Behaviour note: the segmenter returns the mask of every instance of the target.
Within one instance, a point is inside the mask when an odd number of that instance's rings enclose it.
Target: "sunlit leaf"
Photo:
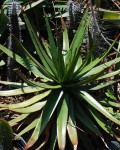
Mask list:
[[[93,87],[88,90],[94,90],[92,91],[97,90],[98,90],[106,87],[110,85],[112,85],[116,83],[120,82],[119,78],[118,80],[114,80],[107,82],[103,82],[94,86],[91,86]]]
[[[70,99],[70,100],[69,104],[70,102],[69,107],[69,114],[67,128],[68,134],[72,144],[73,144],[73,149],[76,150],[77,150],[78,140],[78,138],[76,126],[76,122],[74,113],[74,109],[73,105],[74,107],[72,100],[74,99]]]
[[[23,108],[33,104],[37,102],[42,100],[44,98],[50,94],[50,91],[45,91],[47,92],[42,92],[42,93],[35,96],[34,96],[28,100],[15,104],[0,104],[0,107],[3,107],[12,109],[13,108],[18,108],[16,109],[20,108],[24,107]]]
[[[48,72],[49,72],[53,75],[56,75],[56,72],[55,67],[53,63],[46,53],[45,52],[39,40],[38,39],[38,38],[35,33],[28,18],[26,14],[24,13],[23,15],[27,25],[29,33],[31,37],[33,43],[35,47],[39,57],[40,57],[40,58],[42,62],[46,68]]]
[[[21,136],[34,128],[35,128],[36,125],[39,119],[39,117],[37,118],[36,119],[31,122],[33,123],[31,123],[25,127],[22,131],[19,132],[15,138],[17,139],[18,138]]]
[[[33,8],[38,5],[42,3],[44,0],[38,0],[34,2],[32,2],[30,1],[27,5],[23,6],[23,9],[26,11],[32,8]]]
[[[65,94],[61,103],[58,108],[58,110],[57,114],[58,112],[57,116],[58,114],[57,119],[57,136],[59,148],[60,150],[65,149],[66,141],[66,136],[67,124],[68,114],[68,110],[69,98],[67,94]]]
[[[41,70],[42,68],[41,72],[37,67],[38,66],[33,65],[33,63],[31,63],[31,60],[23,57],[18,56],[20,55],[14,54],[13,56],[13,52],[12,52],[8,49],[0,44],[0,50],[1,50],[9,56],[16,60],[17,62],[30,71],[34,72],[32,73],[41,77],[45,77],[42,72],[46,73],[45,72],[48,74],[45,70],[43,66],[41,66]]]
[[[26,87],[29,86],[25,83],[12,82],[6,81],[0,81],[0,84],[8,85],[13,87],[20,88]]]
[[[69,51],[69,41],[67,28],[65,23],[63,19],[64,18],[61,18],[61,22],[63,31],[63,50],[62,55],[63,53],[64,62],[68,61],[66,59],[67,52]],[[66,63],[65,64],[66,66]]]
[[[8,122],[11,126],[13,126],[24,119],[28,117],[29,114],[24,114],[20,115],[17,117],[13,119]]]
[[[44,102],[38,102],[34,104],[31,106],[30,106],[23,108],[9,108],[10,111],[11,109],[11,111],[25,114],[26,112],[27,114],[30,113],[35,112],[42,109],[45,105],[46,103],[46,101],[42,101]]]
[[[110,133],[108,134],[112,135],[112,132],[109,126],[108,124],[107,126],[108,122],[101,116],[102,115],[98,113],[94,108],[90,107],[89,106],[89,110],[92,115],[100,127],[104,130],[106,131],[104,132]]]
[[[57,106],[63,94],[62,90],[59,94],[59,91],[57,91],[52,93],[51,94],[49,99],[48,99],[46,104],[40,117],[37,124],[35,129],[26,146],[26,150],[27,149],[33,145],[37,140],[42,132],[46,126],[46,125],[51,117]],[[52,104],[51,101],[51,97],[52,99]]]
[[[90,95],[86,92],[84,91],[80,91],[80,93],[79,93],[82,98],[86,101],[92,106],[106,117],[115,123],[119,125],[120,125],[120,121],[118,120],[105,110],[105,109],[101,104],[96,101],[98,100],[96,100]]]
[[[44,89],[45,88],[41,88],[36,86],[37,87],[31,86],[27,86],[29,87],[25,87],[13,90],[0,91],[0,95],[3,96],[13,96],[21,94],[32,93],[40,91],[43,91]]]
[[[120,12],[108,11],[104,11],[104,14],[103,19],[106,20],[120,20]]]

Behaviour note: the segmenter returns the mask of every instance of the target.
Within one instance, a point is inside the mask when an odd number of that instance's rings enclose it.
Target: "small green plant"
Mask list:
[[[25,21],[37,53],[41,61],[36,60],[23,46],[16,38],[17,46],[21,50],[21,55],[14,54],[17,62],[33,73],[34,76],[37,77],[37,81],[29,79],[19,70],[16,70],[19,75],[24,81],[24,83],[18,83],[12,82],[0,81],[0,83],[12,86],[18,89],[4,91],[0,91],[0,96],[13,96],[17,95],[33,93],[33,95],[30,99],[20,103],[16,104],[0,104],[0,106],[16,113],[17,111],[20,115],[13,119],[9,121],[10,125],[12,126],[20,122],[26,123],[26,127],[19,132],[16,138],[32,130],[32,134],[29,139],[26,145],[25,149],[27,149],[34,145],[39,139],[42,133],[47,130],[51,136],[48,136],[46,142],[47,142],[49,138],[49,149],[54,150],[57,145],[60,150],[64,150],[68,145],[66,145],[66,139],[68,135],[73,147],[73,149],[76,150],[78,143],[78,138],[80,139],[85,149],[95,149],[93,145],[90,144],[90,140],[87,135],[89,134],[92,137],[99,137],[103,140],[103,135],[101,131],[105,131],[109,135],[113,136],[114,134],[112,131],[110,120],[114,123],[119,126],[120,125],[120,121],[107,111],[107,106],[102,103],[98,100],[94,98],[93,93],[100,89],[104,88],[119,81],[119,80],[112,80],[108,82],[102,82],[102,80],[107,78],[118,74],[120,70],[115,71],[111,73],[106,73],[104,70],[114,64],[120,63],[120,57],[105,63],[99,65],[99,64],[111,50],[113,45],[115,42],[111,45],[109,49],[107,50],[97,58],[93,60],[92,54],[93,54],[94,46],[93,44],[83,60],[80,53],[80,48],[91,20],[88,16],[88,11],[86,10],[79,27],[75,35],[71,44],[69,44],[68,32],[65,24],[62,18],[61,19],[62,28],[63,34],[63,40],[62,49],[59,40],[59,36],[56,37],[56,42],[53,37],[48,19],[46,14],[45,18],[48,35],[49,45],[44,39],[42,45],[39,41],[25,13],[23,12],[24,19]],[[13,58],[12,52],[8,49],[1,45],[0,44],[0,49],[9,56]],[[119,104],[114,102],[114,107],[119,107]]]
[[[12,150],[12,144],[13,136],[13,132],[11,127],[8,123],[8,122],[3,119],[1,119],[0,122],[0,149],[8,150]]]

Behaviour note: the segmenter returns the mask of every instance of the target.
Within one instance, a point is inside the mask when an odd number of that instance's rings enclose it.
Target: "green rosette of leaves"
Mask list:
[[[71,143],[72,149],[76,150],[78,146],[78,140],[80,140],[85,150],[86,149],[95,149],[94,145],[92,145],[90,140],[88,134],[94,137],[100,137],[102,140],[103,138],[102,130],[103,131],[112,136],[115,134],[111,131],[111,122],[119,127],[120,125],[120,121],[112,114],[107,111],[107,106],[102,103],[97,99],[95,99],[92,93],[94,93],[101,89],[113,84],[120,81],[118,80],[112,80],[108,82],[102,80],[119,74],[120,70],[118,70],[108,73],[105,70],[114,64],[114,65],[120,63],[120,57],[116,58],[105,63],[101,62],[111,50],[115,42],[102,54],[97,58],[93,59],[94,48],[94,44],[91,44],[86,56],[85,59],[82,58],[81,53],[81,45],[89,26],[91,18],[88,18],[88,11],[86,10],[82,19],[79,27],[70,45],[69,41],[68,32],[64,21],[61,17],[62,33],[63,37],[62,42],[62,49],[58,37],[55,39],[53,36],[48,19],[47,15],[45,13],[45,18],[48,35],[48,43],[44,40],[42,40],[42,45],[39,41],[32,27],[26,14],[23,13],[24,18],[33,43],[36,50],[37,55],[39,56],[39,60],[36,60],[24,47],[16,38],[17,45],[21,52],[21,56],[16,54],[14,54],[16,61],[31,72],[36,77],[41,79],[38,82],[34,80],[27,78],[20,70],[16,70],[21,78],[24,80],[24,84],[12,82],[0,81],[1,84],[5,84],[11,86],[16,87],[16,89],[8,90],[4,91],[0,91],[0,96],[12,96],[25,94],[29,94],[33,93],[32,97],[25,101],[17,104],[0,104],[0,108],[5,108],[16,113],[21,114],[8,122],[13,126],[17,124],[25,124],[24,128],[19,132],[16,138],[30,131],[33,131],[26,145],[25,149],[27,149],[34,145],[38,140],[41,145],[38,149],[47,143],[49,146],[50,150],[54,150],[56,146],[57,149],[64,150],[68,145],[68,141]],[[0,50],[7,54],[9,56],[13,58],[13,53],[8,49],[1,45],[0,46]],[[119,108],[120,104],[114,102],[111,107]],[[45,141],[39,140],[44,133],[46,136]]]

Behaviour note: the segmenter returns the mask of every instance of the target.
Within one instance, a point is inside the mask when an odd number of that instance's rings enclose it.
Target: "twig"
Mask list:
[[[118,4],[113,1],[115,0],[111,0],[118,9],[120,10],[120,8]]]
[[[105,37],[102,33],[102,32],[99,27],[96,17],[96,14],[95,16],[93,5],[91,1],[90,6],[92,11],[93,19],[94,23],[98,30],[98,31],[105,42],[110,46],[111,44]],[[119,53],[120,53],[114,46],[113,49]]]

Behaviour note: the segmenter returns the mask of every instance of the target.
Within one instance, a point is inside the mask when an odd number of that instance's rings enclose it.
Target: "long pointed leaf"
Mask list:
[[[100,131],[97,127],[92,121],[91,119],[86,113],[77,101],[75,102],[76,104],[75,105],[76,111],[76,115],[77,117],[80,121],[81,122],[85,125],[83,126],[85,126],[96,135],[102,136],[102,135]]]
[[[70,47],[70,51],[69,51],[67,59],[68,59],[67,65],[68,64],[70,64],[64,77],[64,80],[69,79],[73,76],[73,73],[75,69],[75,67],[77,63],[79,56],[79,49],[81,45],[85,35],[86,31],[87,30],[90,23],[91,17],[89,18],[87,22],[86,21],[88,12],[86,10],[86,13],[85,13],[81,22],[81,23],[80,27],[79,27],[77,32]],[[70,73],[72,72],[72,74]],[[71,77],[70,75],[71,74]]]
[[[120,121],[118,120],[105,110],[105,108],[99,103],[90,95],[86,92],[84,91],[80,91],[79,95],[92,106],[106,117],[115,123],[119,125],[120,125]]]
[[[51,30],[47,15],[45,13],[45,19],[48,33],[48,37],[50,45],[50,51],[54,65],[58,73],[58,68],[59,70],[58,65],[58,51],[56,46],[55,43]]]
[[[45,79],[46,77],[44,74],[43,69],[45,71],[48,76],[49,77],[54,78],[54,76],[53,75],[48,72],[50,71],[47,72],[41,64],[28,52],[20,42],[19,40],[15,38],[16,43],[17,47],[18,50],[21,51],[21,57],[26,58],[24,59],[28,58],[30,62],[36,66],[36,67],[40,69],[44,76]],[[42,69],[41,70],[41,68],[42,68]]]
[[[92,91],[97,90],[98,90],[106,87],[114,84],[120,82],[119,78],[118,80],[113,81],[115,80],[113,80],[108,82],[101,83],[97,85],[96,85],[89,89],[90,90],[94,90]]]
[[[66,141],[66,134],[67,126],[68,112],[68,108],[69,98],[67,94],[66,93],[63,97],[63,101],[62,101],[61,105],[59,105],[58,109],[57,124],[57,133],[58,145],[60,150],[64,150],[65,149]]]
[[[35,1],[32,2],[31,0],[28,4],[27,2],[27,5],[23,6],[23,9],[26,11],[32,8],[33,8],[43,2],[45,0],[39,0]]]
[[[92,57],[95,46],[95,44],[94,44],[87,54],[87,55],[84,60],[83,62],[74,73],[73,77],[77,77],[75,76],[78,75],[80,71],[80,69],[81,71],[83,67],[84,69],[84,67],[92,62],[91,57]],[[91,61],[90,62],[90,60],[91,60]]]
[[[50,51],[50,47],[46,40],[42,37],[41,41],[42,39],[42,43],[46,51],[46,52],[51,59],[52,57]]]
[[[46,102],[47,101],[42,101],[44,102],[38,102],[30,106],[23,108],[17,108],[19,109],[15,108],[17,109],[13,108],[9,108],[9,110],[20,113],[22,113],[27,114],[25,113],[29,114],[27,113],[32,113],[40,110],[45,106]]]
[[[92,75],[93,75],[103,70],[104,70],[112,65],[114,65],[120,62],[120,57],[116,58],[110,61],[105,63],[93,68],[87,73],[82,77],[86,77]]]
[[[18,88],[22,88],[28,86],[26,83],[22,83],[12,82],[4,81],[0,81],[0,84],[8,85],[14,87]]]
[[[78,137],[77,133],[76,124],[74,112],[74,108],[73,101],[72,100],[74,99],[70,99],[69,106],[69,115],[67,127],[68,134],[70,139],[73,146],[73,149],[76,150],[77,150],[78,141]]]
[[[77,63],[75,67],[75,71],[76,71],[81,67],[82,63],[82,58],[80,54],[77,62]]]
[[[88,78],[85,78],[85,79],[81,77],[80,80],[80,82],[75,83],[71,84],[63,85],[67,87],[72,87],[77,86],[75,87],[80,86],[87,84],[96,80],[103,72],[100,72]]]
[[[3,107],[12,109],[13,108],[17,108],[28,107],[28,106],[33,104],[37,102],[42,100],[44,98],[49,95],[50,91],[45,91],[47,92],[42,92],[42,93],[35,96],[34,96],[28,100],[24,101],[20,103],[14,104],[0,104],[0,107],[4,108]]]
[[[30,80],[29,78],[29,81],[21,71],[17,70],[17,72],[22,79],[28,84],[35,86],[38,86],[42,88],[51,89],[57,89],[62,87],[60,85],[56,85],[53,83],[49,82],[43,83],[41,81],[41,83]]]
[[[41,88],[36,86],[37,87],[31,86],[27,86],[29,87],[25,87],[13,90],[0,91],[0,95],[3,96],[13,96],[22,94],[31,93],[38,92],[39,91],[43,91],[44,89],[45,88]]]
[[[36,125],[31,137],[30,138],[26,145],[25,150],[26,150],[30,147],[38,140],[39,136],[40,129],[40,125],[42,117],[42,115],[41,115]]]
[[[90,106],[88,109],[92,115],[94,119],[95,119],[98,124],[103,130],[111,135],[112,135],[112,132],[109,126],[108,124],[107,126],[108,122],[95,110],[95,109]]]
[[[23,15],[26,22],[26,24],[28,28],[28,30],[30,34],[32,40],[38,54],[42,62],[49,72],[51,73],[55,72],[53,73],[56,74],[56,71],[52,61],[51,60],[45,52],[36,35],[35,34],[33,29],[30,23],[26,14],[24,13]]]
[[[63,94],[62,90],[60,93],[60,91],[56,91],[52,93],[51,94],[49,99],[48,99],[43,111],[39,120],[33,133],[26,146],[26,150],[27,149],[30,147],[36,142],[40,135],[42,133],[46,126],[49,120],[53,114],[53,113],[55,110]],[[52,102],[51,100],[52,98]]]
[[[61,41],[58,31],[56,34],[56,42],[58,53],[58,73],[59,79],[59,83],[63,82],[63,78],[65,71],[65,67],[63,55],[62,48]]]
[[[109,78],[114,76],[120,74],[120,68],[119,70],[111,72],[102,76],[97,79],[98,80]]]
[[[63,52],[62,52],[65,64],[66,65],[66,60],[67,62],[66,57],[69,50],[69,41],[67,28],[65,23],[63,19],[64,18],[61,18],[61,22],[63,31]],[[66,67],[67,67],[68,66],[66,66]]]
[[[45,77],[42,72],[44,72],[47,76],[48,74],[42,65],[41,66],[41,70],[40,70],[34,65],[33,65],[29,59],[22,57],[14,53],[14,54],[13,56],[13,52],[12,52],[8,49],[0,44],[0,50],[1,50],[9,56],[17,61],[17,62],[30,71],[34,72],[32,73],[39,76],[45,78]]]
[[[34,128],[35,128],[35,127],[39,120],[39,118],[36,119],[31,122],[33,123],[31,123],[20,132],[19,132],[15,138],[17,139],[18,138],[21,136]]]
[[[86,21],[88,13],[88,10],[85,11],[87,12],[85,12],[80,24],[76,33],[76,35],[75,35],[73,40],[70,46],[70,50],[67,54],[67,58],[66,61],[67,59],[66,65],[72,62],[73,59],[75,54],[76,54],[76,50],[77,52],[81,44],[84,37],[85,32],[86,28],[85,30],[86,25]]]
[[[103,53],[100,57],[96,59],[85,67],[81,70],[78,71],[80,72],[77,76],[77,78],[79,78],[89,71],[99,63],[108,53],[112,48],[116,41],[116,39],[111,45],[108,50]],[[94,74],[98,73],[98,70],[94,70]],[[104,70],[104,67],[100,69],[103,69],[101,70],[100,71]],[[96,71],[97,71],[97,72],[96,73]]]
[[[11,126],[15,126],[14,125],[28,117],[29,114],[24,114],[20,115],[17,117],[9,121],[9,123]]]
[[[100,105],[101,104],[105,106],[109,106],[113,107],[120,108],[120,103],[113,102],[109,100],[108,101],[106,100],[102,100],[104,101],[100,101]]]

